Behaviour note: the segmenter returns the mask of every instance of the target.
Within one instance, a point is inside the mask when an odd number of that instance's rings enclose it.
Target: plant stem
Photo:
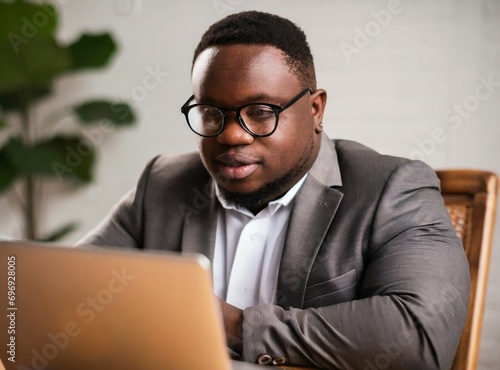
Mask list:
[[[34,183],[34,179],[32,175],[28,175],[26,178],[25,189],[26,204],[25,209],[25,237],[30,240],[36,240],[37,238],[35,210],[35,200]]]
[[[31,240],[36,240],[38,237],[37,233],[36,210],[35,181],[35,180],[32,174],[27,174],[25,181],[25,206],[24,208],[25,238]],[[29,112],[27,107],[24,107],[20,113],[23,132],[24,140],[27,145],[32,145],[33,139],[31,133],[31,128],[29,122]]]

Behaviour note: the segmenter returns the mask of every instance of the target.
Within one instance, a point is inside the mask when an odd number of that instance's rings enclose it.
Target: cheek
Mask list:
[[[214,151],[214,147],[217,145],[216,138],[212,137],[208,138],[199,137],[198,140],[198,145],[200,152],[203,152],[210,153]]]
[[[198,141],[198,146],[201,157],[203,162],[205,166],[209,169],[211,168],[211,164],[214,154],[213,145],[211,142],[212,139],[203,138],[199,138]]]
[[[314,123],[310,116],[302,118],[304,120],[295,120],[292,122],[287,122],[282,126],[280,131],[275,133],[276,137],[275,148],[279,148],[280,155],[285,162],[289,162],[293,160],[297,160],[297,157],[301,156],[306,148],[308,148],[314,140],[315,131],[314,130]]]
[[[306,148],[310,146],[310,135],[303,131],[297,133],[293,132],[289,132],[285,135],[274,138],[276,139],[269,147],[268,164],[273,165],[278,172],[289,172],[295,165],[301,161],[301,157],[305,154]]]

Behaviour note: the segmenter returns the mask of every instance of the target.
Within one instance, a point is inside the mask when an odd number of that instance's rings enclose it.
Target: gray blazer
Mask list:
[[[445,369],[450,367],[459,341],[467,310],[469,286],[468,266],[463,247],[452,226],[439,190],[439,181],[431,168],[421,162],[381,155],[358,143],[340,140],[332,141],[323,135],[320,153],[296,197],[289,224],[278,277],[277,305],[260,305],[245,309],[243,327],[243,360],[254,362],[265,353],[274,358],[284,356],[289,364],[335,369]],[[80,243],[89,244],[197,252],[213,258],[217,213],[220,206],[215,195],[213,181],[205,169],[197,152],[173,158],[156,157],[146,167],[135,190],[123,198],[108,218]]]

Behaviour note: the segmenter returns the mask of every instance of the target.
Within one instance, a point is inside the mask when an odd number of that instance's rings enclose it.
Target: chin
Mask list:
[[[254,212],[263,208],[267,205],[264,198],[261,193],[258,189],[252,192],[248,192],[234,191],[224,187],[219,186],[220,194],[227,202],[234,205],[239,207],[243,207]]]
[[[264,183],[259,187],[251,186],[251,183],[246,186],[226,186],[227,184],[218,183],[221,196],[227,201],[232,204],[246,208],[252,211],[264,209],[270,201],[280,198],[283,195],[295,184],[298,179],[295,179],[293,172],[288,172],[280,178]]]

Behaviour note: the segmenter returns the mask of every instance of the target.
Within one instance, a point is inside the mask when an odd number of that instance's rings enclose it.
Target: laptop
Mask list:
[[[208,258],[200,255],[91,247],[66,247],[18,242],[0,242],[0,249],[0,331],[0,359],[6,369],[96,370],[125,369],[221,370],[239,368],[229,358],[219,309],[213,292]]]

